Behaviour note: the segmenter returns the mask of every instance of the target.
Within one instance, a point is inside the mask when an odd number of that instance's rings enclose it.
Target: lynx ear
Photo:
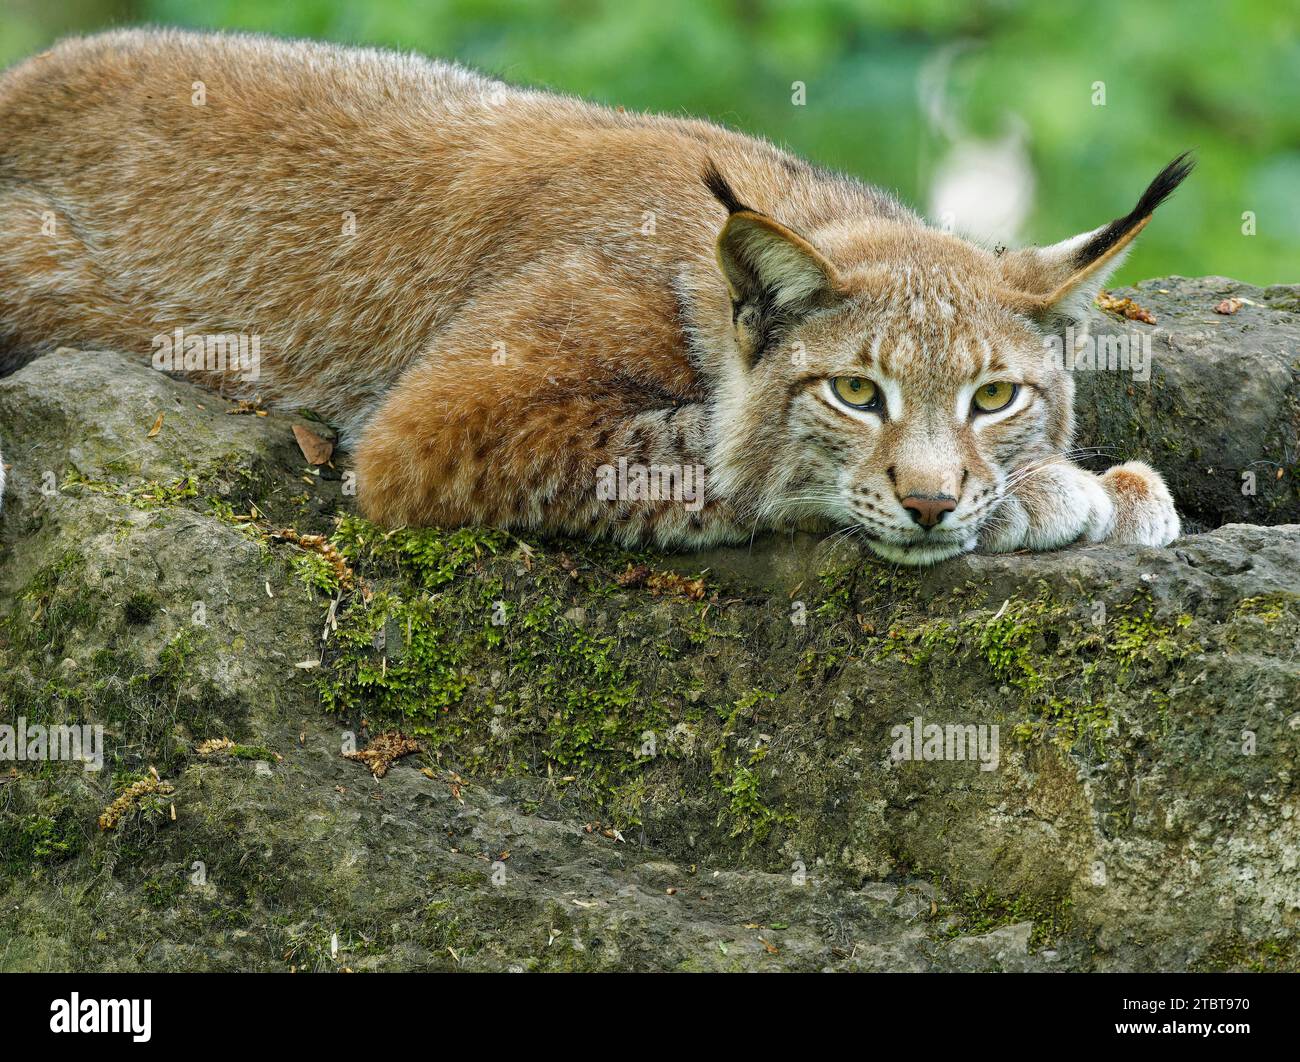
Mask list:
[[[1031,248],[1006,254],[1002,259],[1003,272],[1009,287],[1008,302],[1049,328],[1079,322],[1101,288],[1122,262],[1134,239],[1149,221],[1156,208],[1173,192],[1192,170],[1194,163],[1185,152],[1168,164],[1149,185],[1129,214],[1097,229],[1044,248]]]
[[[711,162],[704,172],[704,183],[730,214],[717,240],[717,258],[731,297],[734,324],[749,361],[756,362],[786,328],[808,313],[833,305],[840,296],[840,281],[836,268],[804,238],[771,217],[742,204]]]

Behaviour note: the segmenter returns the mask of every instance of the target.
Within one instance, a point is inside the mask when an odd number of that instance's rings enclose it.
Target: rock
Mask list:
[[[946,949],[946,957],[960,968],[975,972],[1022,972],[1036,967],[1030,960],[1030,946],[1034,924],[1030,922],[1022,922],[1002,927],[988,933],[956,939]]]
[[[1133,457],[1147,460],[1164,473],[1189,530],[1205,530],[1227,522],[1278,523],[1300,522],[1300,285],[1279,285],[1262,289],[1221,277],[1167,277],[1116,291],[1154,313],[1155,326],[1127,320],[1094,308],[1090,327],[1095,336],[1150,341],[1150,372],[1076,371],[1077,446],[1103,451],[1088,467],[1101,468]],[[1233,316],[1217,313],[1214,307],[1227,295],[1246,301]]]
[[[0,765],[0,965],[7,969],[329,969],[1076,970],[1296,968],[1300,889],[1297,744],[1300,740],[1300,527],[1219,522],[1292,518],[1280,493],[1269,510],[1238,511],[1228,489],[1202,490],[1186,463],[1170,475],[1179,501],[1215,527],[1161,550],[1090,547],[1052,554],[962,558],[923,572],[899,570],[803,535],[689,557],[631,556],[605,546],[517,539],[490,531],[380,533],[350,514],[346,453],[317,470],[302,458],[288,414],[230,415],[233,404],[114,354],[57,352],[0,381],[0,421],[12,491],[0,519],[0,723],[103,725],[105,769],[74,763]],[[631,562],[705,577],[705,601],[617,585]],[[342,754],[396,728],[421,744],[380,779]],[[153,768],[173,790],[143,794],[112,831],[98,829],[99,813]],[[1141,434],[1125,419],[1112,445],[1137,448],[1186,422],[1165,420],[1157,388]],[[1237,426],[1267,414],[1265,391],[1231,410],[1238,463],[1268,459]],[[952,745],[975,758],[931,758],[925,725],[955,726]],[[1216,282],[1157,281],[1178,293],[1257,295]],[[1293,320],[1287,311],[1245,304],[1227,325]],[[1142,288],[1161,328],[1179,312]],[[1171,370],[1168,387],[1191,404],[1191,389]],[[1261,340],[1262,379],[1275,349]]]

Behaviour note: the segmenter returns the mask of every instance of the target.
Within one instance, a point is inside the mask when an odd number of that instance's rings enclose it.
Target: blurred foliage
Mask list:
[[[1095,0],[1087,5],[1016,0],[676,0],[558,0],[4,0],[9,9],[0,22],[0,64],[14,61],[67,33],[144,23],[251,30],[399,47],[459,60],[520,83],[539,85],[634,109],[694,114],[765,136],[804,156],[892,189],[920,210],[950,135],[928,119],[917,88],[928,63],[946,51],[953,56],[945,99],[965,135],[992,139],[1016,116],[1026,129],[1037,194],[1025,236],[1032,242],[1051,242],[1126,213],[1149,178],[1179,150],[1195,148],[1200,168],[1142,237],[1120,278],[1218,273],[1257,283],[1300,282],[1300,45],[1298,0],[1187,0],[1171,3]],[[792,104],[793,83],[806,84],[806,105]],[[1243,212],[1256,217],[1256,235],[1243,234]],[[1106,103],[1095,104],[1096,82],[1105,84]]]

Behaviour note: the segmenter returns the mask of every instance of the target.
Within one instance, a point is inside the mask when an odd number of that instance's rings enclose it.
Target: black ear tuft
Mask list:
[[[710,158],[707,162],[702,175],[702,179],[707,188],[722,204],[727,209],[729,214],[745,211],[758,213],[740,201],[730,185],[717,168],[714,162]]]
[[[1174,159],[1158,174],[1145,191],[1131,215],[1134,219],[1148,216],[1169,197],[1193,170],[1195,163],[1189,151],[1185,151]]]
[[[1164,202],[1192,171],[1194,164],[1189,152],[1183,152],[1169,163],[1155,178],[1143,193],[1134,209],[1127,215],[1108,224],[1078,250],[1073,257],[1074,268],[1082,268],[1101,257],[1143,221],[1151,215],[1160,204]]]

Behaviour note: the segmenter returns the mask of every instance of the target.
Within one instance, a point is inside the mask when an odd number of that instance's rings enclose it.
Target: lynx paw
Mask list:
[[[1114,505],[1114,524],[1105,541],[1114,543],[1165,546],[1175,540],[1180,532],[1180,521],[1171,495],[1161,476],[1145,463],[1133,461],[1113,467],[1099,477]]]
[[[1170,493],[1158,473],[1140,461],[1116,466],[1099,476],[1069,464],[1050,465],[1031,474],[1003,502],[980,537],[980,549],[986,552],[1004,552],[1020,549],[1040,551],[1057,549],[1075,542],[1129,544],[1164,546],[1175,540],[1181,527]]]
[[[980,549],[985,552],[1006,552],[1023,549],[1038,551],[1054,550],[1078,541],[1099,542],[1107,538],[1114,524],[1115,508],[1111,496],[1097,476],[1075,466],[1062,463],[1037,469],[1021,480],[1015,492],[1004,499],[980,537]]]

